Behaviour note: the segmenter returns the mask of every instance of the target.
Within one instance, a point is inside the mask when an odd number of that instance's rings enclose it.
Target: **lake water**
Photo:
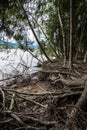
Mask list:
[[[18,49],[17,50],[15,49],[10,49],[8,50],[4,50],[2,51],[1,49],[0,55],[0,84],[2,84],[2,81],[1,80],[4,79],[8,78],[9,76],[13,76],[19,74],[31,74],[33,72],[37,71],[37,67],[34,66],[36,66],[38,61],[36,60],[38,59],[33,58],[31,54],[29,52]],[[37,54],[36,50],[34,53],[35,54]]]

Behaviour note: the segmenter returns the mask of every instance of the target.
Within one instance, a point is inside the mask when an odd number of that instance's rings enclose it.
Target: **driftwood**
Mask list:
[[[84,82],[87,78],[87,77],[83,77],[85,78],[81,78],[74,80],[66,80],[62,79],[62,80],[66,85],[70,87],[71,86],[84,86]]]
[[[63,85],[62,84],[63,88],[65,85],[70,87],[77,86],[84,86],[84,82],[87,78],[87,75],[83,77],[79,77],[79,75],[77,79],[77,75],[74,73],[67,72],[57,71],[53,71],[49,70],[45,71],[46,70],[40,70],[39,73],[39,79],[42,80],[50,80],[52,84],[57,86],[61,83],[59,83],[60,81]],[[71,76],[71,78],[73,77],[72,76],[76,78],[72,79],[69,79],[68,77],[68,80],[62,76],[66,75],[69,76],[67,75]],[[57,76],[55,75],[58,74]]]
[[[53,84],[55,86],[60,86],[58,87],[62,86],[61,88],[65,87],[64,86],[71,87],[69,88],[73,87],[71,88],[77,87],[81,86],[80,87],[82,86],[84,89],[84,82],[87,78],[87,77],[82,77],[84,78],[80,78],[72,80],[68,79],[70,80],[64,79],[65,78],[55,80],[50,83]]]

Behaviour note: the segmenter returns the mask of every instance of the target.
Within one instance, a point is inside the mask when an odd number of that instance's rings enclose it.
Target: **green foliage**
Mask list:
[[[18,41],[27,41],[28,39],[26,33],[26,28],[31,28],[31,26],[32,26],[44,49],[49,55],[53,55],[61,53],[63,54],[63,42],[62,33],[58,16],[58,9],[59,7],[60,14],[62,21],[64,29],[66,46],[66,50],[69,51],[69,38],[70,20],[70,7],[69,0],[34,0],[36,1],[30,0],[9,0],[1,2],[0,0],[0,31],[5,31],[8,36],[13,37]],[[87,3],[84,3],[86,2],[82,0],[78,0],[76,1],[74,0],[74,4],[73,9],[74,13],[74,17],[73,21],[74,25],[74,41],[73,46],[76,52],[80,42],[81,49],[85,51],[85,45],[87,41],[86,35],[87,27],[87,13],[86,8]],[[81,33],[83,30],[83,36],[81,40],[80,38],[82,33]],[[23,7],[25,8],[25,12],[24,13]],[[28,18],[29,20],[31,24],[28,23]],[[42,41],[41,37],[43,37],[44,40]],[[26,11],[27,17],[25,14]],[[82,28],[86,27],[85,28],[85,29]],[[81,42],[78,41],[82,40],[81,41]],[[22,48],[22,46],[19,47]]]

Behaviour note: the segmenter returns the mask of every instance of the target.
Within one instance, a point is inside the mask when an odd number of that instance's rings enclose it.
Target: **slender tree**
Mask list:
[[[69,66],[68,66],[71,71],[72,69],[72,57],[73,59],[72,51],[73,41],[72,37],[73,38],[72,32],[73,34],[72,21],[72,16],[73,18],[72,11],[72,0],[70,0],[70,45],[69,58]]]
[[[66,66],[66,48],[65,39],[65,35],[64,28],[61,16],[60,14],[59,5],[58,6],[58,16],[61,29],[63,41],[63,57],[64,59],[63,66]]]

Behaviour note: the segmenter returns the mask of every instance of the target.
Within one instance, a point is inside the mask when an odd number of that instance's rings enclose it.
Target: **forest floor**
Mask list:
[[[12,83],[10,87],[0,87],[0,130],[87,130],[87,106],[86,104],[84,110],[80,108],[77,104],[79,99],[84,91],[86,85],[86,89],[87,87],[87,82],[86,84],[87,78],[87,63],[79,62],[79,61],[74,63],[73,66],[73,70],[71,73],[68,68],[62,67],[62,61],[55,61],[52,63],[44,63],[41,70],[33,75],[33,78],[29,77],[25,79],[21,78],[21,82],[19,84],[18,82],[18,78],[20,77],[16,77],[16,81],[17,81],[15,86],[13,85],[14,83],[12,79]],[[74,111],[78,111],[78,114],[71,119],[73,110]],[[86,99],[86,103],[87,105],[87,101]]]

